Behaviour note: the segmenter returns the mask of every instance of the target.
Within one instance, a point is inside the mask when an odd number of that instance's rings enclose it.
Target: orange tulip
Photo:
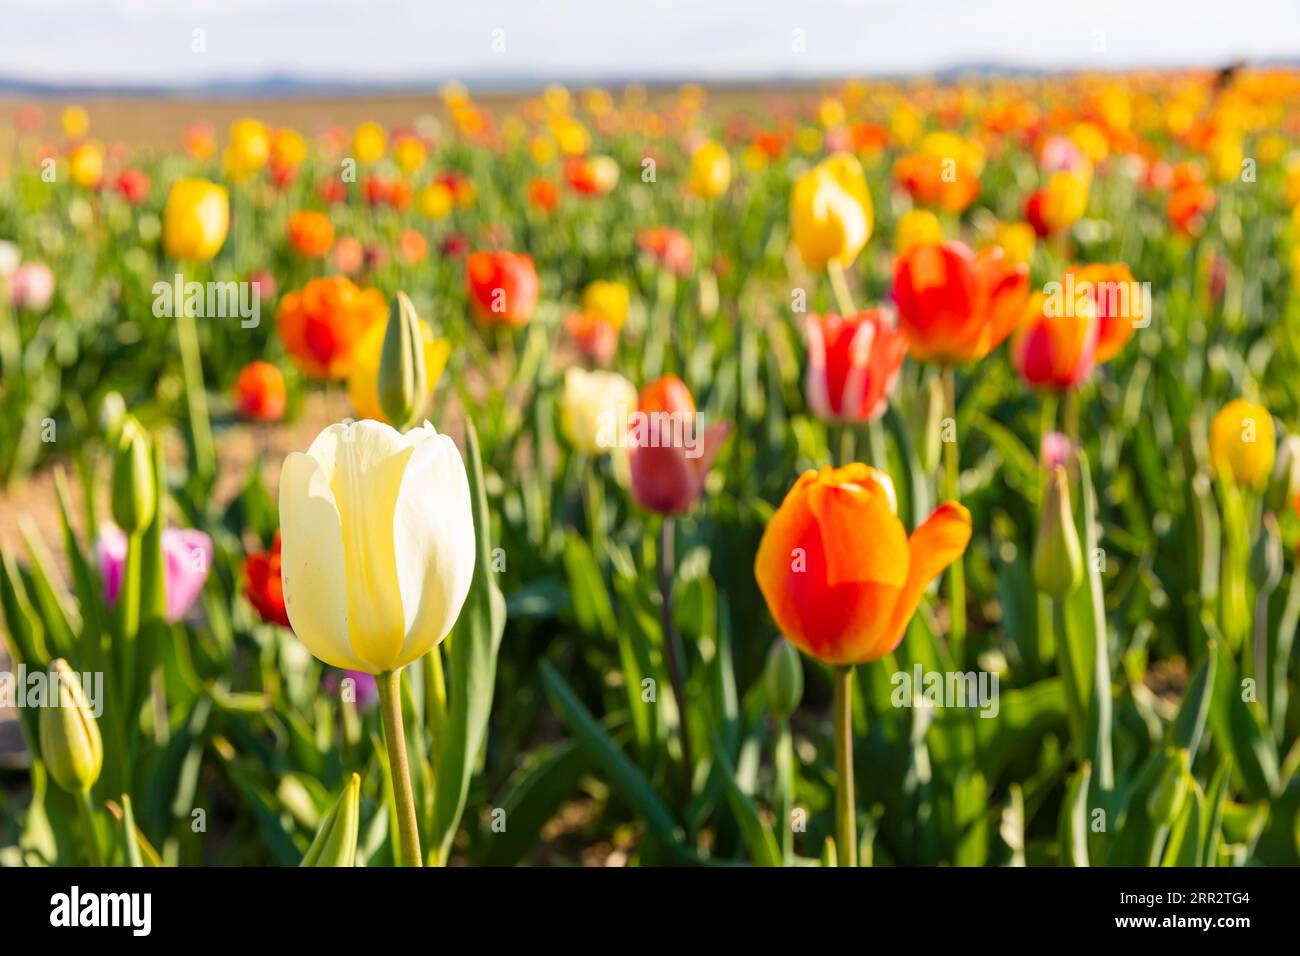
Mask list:
[[[1098,364],[1108,361],[1115,356],[1132,336],[1135,328],[1145,326],[1151,317],[1147,314],[1148,303],[1142,286],[1135,281],[1127,265],[1122,263],[1106,264],[1073,265],[1066,273],[1067,282],[1073,277],[1074,287],[1093,301],[1098,324],[1098,338],[1095,357]]]
[[[1078,386],[1092,371],[1098,339],[1098,324],[1092,300],[1085,297],[1076,303],[1059,294],[1051,297],[1036,292],[1026,307],[1025,319],[1013,335],[1011,347],[1013,364],[1024,382],[1034,388],[1064,391]]]
[[[1217,197],[1213,189],[1200,182],[1191,182],[1186,185],[1175,188],[1167,201],[1166,212],[1170,224],[1177,233],[1188,236],[1198,235],[1204,228],[1206,215],[1216,206]]]
[[[475,252],[468,257],[466,265],[467,284],[471,305],[478,320],[484,324],[520,326],[527,322],[536,307],[539,291],[539,281],[532,258],[527,255],[501,252]]]
[[[893,297],[898,309],[900,328],[907,340],[909,352],[918,360],[954,365],[981,359],[998,346],[1017,324],[1028,296],[1029,282],[1027,265],[1010,263],[1000,247],[990,245],[976,254],[960,241],[948,241],[938,245],[918,245],[899,257],[894,268]]]
[[[237,413],[246,420],[266,422],[277,421],[284,416],[286,404],[286,390],[284,378],[278,367],[266,361],[257,360],[244,367],[237,377],[234,388],[234,402]]]
[[[699,434],[695,402],[687,386],[678,377],[668,375],[641,390],[637,412],[629,423],[627,439],[630,450],[631,489],[634,498],[643,508],[663,514],[683,514],[690,510],[702,494],[709,469],[722,443],[730,432],[729,422],[717,422]]]
[[[328,217],[319,211],[297,211],[291,216],[288,222],[287,232],[290,245],[298,255],[310,259],[321,258],[327,255],[334,242],[334,228]]]
[[[893,487],[886,475],[862,463],[803,473],[765,528],[755,562],[756,581],[780,630],[797,648],[830,665],[851,665],[873,661],[894,650],[900,642],[928,584],[964,553],[971,534],[970,513],[958,502],[944,502],[909,536],[897,515]]]
[[[345,276],[312,279],[301,291],[290,291],[281,300],[277,315],[278,332],[288,352],[306,374],[319,378],[339,378],[347,374],[353,349],[372,323],[386,321],[388,310],[381,293],[374,289],[362,290]]]
[[[808,344],[808,362],[805,391],[809,408],[822,420],[857,422],[877,419],[884,413],[888,397],[896,382],[906,349],[905,343],[887,310],[873,309],[845,317],[834,314],[807,316],[805,327]]]

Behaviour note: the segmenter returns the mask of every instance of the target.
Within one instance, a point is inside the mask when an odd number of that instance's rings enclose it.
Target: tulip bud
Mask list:
[[[1060,600],[1082,581],[1083,567],[1081,548],[1070,504],[1068,478],[1064,467],[1057,465],[1049,473],[1044,491],[1042,512],[1034,554],[1034,576],[1037,586],[1045,595]]]
[[[388,418],[400,427],[405,427],[420,417],[428,394],[427,372],[420,321],[411,302],[404,292],[398,292],[390,312],[382,349],[378,377],[378,393],[381,407]]]
[[[135,534],[144,530],[152,520],[156,504],[155,488],[149,440],[136,419],[128,415],[121,424],[112,466],[111,483],[111,510],[115,523],[128,534]]]
[[[942,378],[938,375],[931,375],[926,379],[924,400],[916,405],[922,409],[925,417],[916,433],[920,436],[916,444],[916,450],[925,473],[932,473],[938,466],[942,446],[945,403]]]
[[[1274,512],[1280,513],[1290,507],[1300,495],[1300,435],[1288,435],[1283,438],[1279,444],[1274,470],[1270,482],[1267,498],[1267,507]]]
[[[122,424],[126,416],[126,407],[122,395],[116,391],[110,391],[104,395],[100,405],[99,420],[101,431],[109,447],[116,446]]]
[[[52,698],[40,711],[39,734],[41,752],[50,775],[60,787],[72,793],[89,791],[99,777],[103,759],[102,738],[78,678],[64,659],[55,659],[50,666]]]
[[[1155,823],[1167,823],[1176,819],[1183,806],[1187,791],[1187,783],[1190,767],[1190,755],[1188,750],[1184,748],[1168,754],[1160,774],[1147,799],[1146,808],[1148,816]]]
[[[779,720],[786,720],[799,705],[803,691],[803,672],[799,654],[791,644],[784,640],[778,640],[773,645],[768,655],[764,675],[764,683],[769,711]]]
[[[1273,513],[1269,512],[1263,515],[1261,532],[1257,536],[1250,557],[1250,573],[1257,589],[1262,594],[1268,594],[1275,590],[1281,581],[1283,570],[1282,544],[1277,519]]]
[[[301,867],[355,867],[359,820],[360,787],[361,783],[359,774],[353,773],[336,803],[322,820],[312,844],[300,864]]]

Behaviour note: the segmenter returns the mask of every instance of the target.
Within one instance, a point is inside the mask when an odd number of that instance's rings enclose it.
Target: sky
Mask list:
[[[921,73],[971,64],[1034,68],[1103,69],[1220,64],[1235,58],[1300,58],[1300,2],[1293,0],[628,0],[0,0],[0,77],[61,84],[190,86],[276,74],[334,83],[417,83],[454,78],[489,82],[621,79],[732,79]]]

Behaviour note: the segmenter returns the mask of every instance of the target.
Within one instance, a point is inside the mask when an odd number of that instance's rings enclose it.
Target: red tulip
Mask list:
[[[884,309],[872,309],[849,317],[809,315],[805,322],[808,350],[806,393],[809,408],[823,420],[861,422],[878,418],[885,410],[887,398],[894,386],[906,349],[904,338],[894,327],[891,315]]]
[[[670,375],[659,379],[642,390],[637,411],[629,423],[627,439],[630,450],[631,488],[634,498],[641,507],[666,515],[687,513],[702,495],[709,469],[722,443],[730,432],[730,423],[717,422],[699,434],[695,403],[687,386],[678,378]]]
[[[501,251],[497,252],[476,252],[470,255],[465,265],[469,297],[476,316],[483,324],[520,326],[526,323],[535,309],[539,293],[539,280],[531,256]]]
[[[277,421],[284,416],[286,404],[286,389],[283,375],[278,367],[266,361],[258,360],[247,364],[238,374],[234,388],[234,398],[236,411],[242,418],[253,421]]]
[[[291,627],[285,606],[281,574],[281,546],[280,535],[277,530],[270,552],[249,554],[244,561],[244,570],[246,581],[245,594],[264,622]]]

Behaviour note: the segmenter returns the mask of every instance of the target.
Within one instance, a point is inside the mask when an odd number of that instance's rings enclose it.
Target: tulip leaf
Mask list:
[[[485,741],[494,690],[497,656],[505,624],[505,601],[496,583],[492,562],[491,525],[478,437],[472,422],[466,424],[466,461],[476,545],[474,573],[467,599],[449,641],[449,701],[445,733],[440,736],[430,850],[439,862],[445,862],[465,807],[474,766]]]
[[[578,741],[593,762],[608,775],[609,781],[641,815],[650,831],[672,846],[680,842],[680,830],[648,779],[623,753],[578,698],[563,678],[547,660],[540,663],[542,677],[557,713],[577,736]]]
[[[590,763],[584,750],[575,741],[564,741],[541,753],[535,753],[527,766],[517,773],[507,793],[493,804],[504,813],[505,827],[499,830],[489,824],[481,837],[486,849],[480,864],[490,866],[512,866],[522,861],[538,841],[543,827],[575,791],[582,776],[590,770]]]
[[[771,828],[764,823],[754,802],[736,779],[736,772],[727,755],[726,748],[716,731],[712,736],[713,753],[724,787],[726,796],[753,862],[758,866],[777,867],[782,865],[782,854]]]

